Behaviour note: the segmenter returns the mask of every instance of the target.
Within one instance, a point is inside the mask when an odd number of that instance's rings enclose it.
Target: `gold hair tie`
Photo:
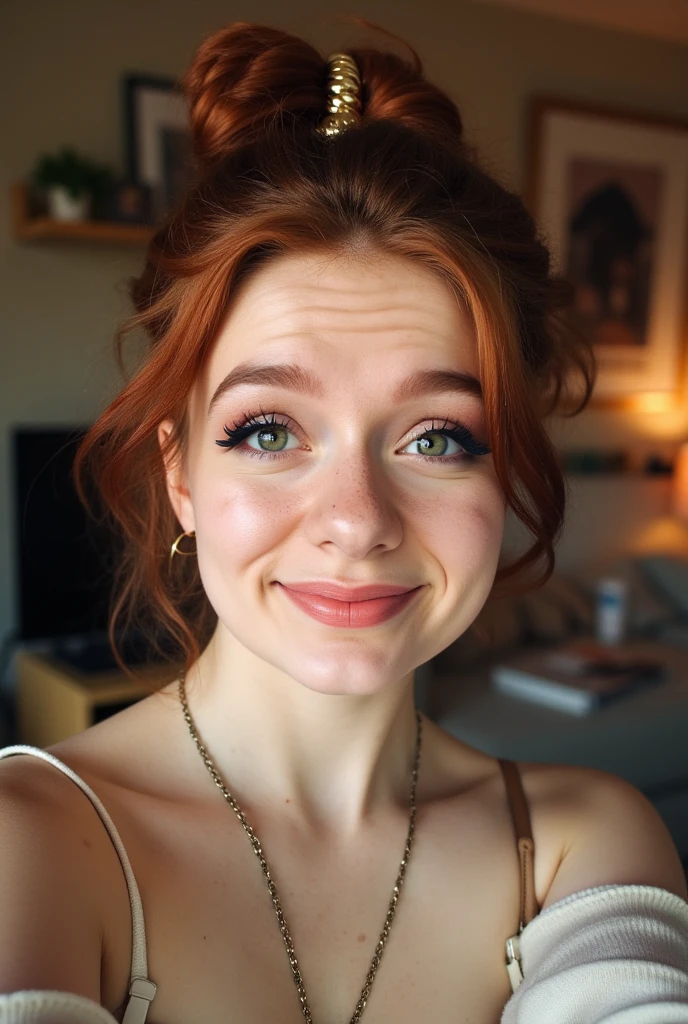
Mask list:
[[[320,125],[320,129],[327,137],[339,134],[352,125],[360,121],[361,107],[361,79],[359,69],[353,57],[345,53],[335,53],[328,58],[327,105],[328,113]]]

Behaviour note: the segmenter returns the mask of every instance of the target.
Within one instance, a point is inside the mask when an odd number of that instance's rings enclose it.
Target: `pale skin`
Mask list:
[[[478,377],[471,322],[446,285],[427,268],[372,252],[346,260],[311,254],[279,259],[254,273],[236,297],[190,400],[190,444],[184,460],[167,452],[167,488],[181,530],[195,530],[200,574],[219,621],[212,639],[186,680],[189,705],[203,744],[257,831],[277,883],[317,1023],[350,1020],[383,920],[407,831],[409,771],[415,737],[413,671],[456,639],[476,617],[493,584],[504,524],[505,503],[489,453],[468,460],[454,441],[441,456],[422,455],[417,440],[447,423],[468,428],[477,443],[487,443],[481,399],[464,391],[435,391],[398,398],[401,383],[427,368]],[[158,693],[51,749],[92,784],[120,831],[143,897],[151,978],[159,985],[148,1024],[216,1024],[221,1020],[299,1024],[301,1013],[267,888],[247,838],[210,777],[187,731],[173,681]],[[518,926],[518,864],[498,762],[424,720],[416,842],[392,933],[363,1020],[365,1024],[495,1024],[511,991],[504,965],[504,941]],[[57,988],[87,995],[121,1018],[131,955],[129,903],[119,862],[100,820],[82,793],[53,767],[26,756],[0,762],[0,882],[0,967],[0,991]],[[621,779],[592,770],[520,764],[534,828],[536,895],[543,908],[576,891],[609,882],[652,884],[687,897],[681,865],[666,828],[646,799]],[[422,588],[402,613],[372,627],[348,630],[317,622],[285,596],[279,583],[331,579],[353,583],[393,583]],[[296,365],[316,383],[309,394],[274,383],[242,384],[209,401],[228,373],[247,363]],[[256,432],[233,449],[215,444],[247,414],[262,410],[285,445],[279,458],[263,457]],[[158,426],[163,449],[173,423]]]

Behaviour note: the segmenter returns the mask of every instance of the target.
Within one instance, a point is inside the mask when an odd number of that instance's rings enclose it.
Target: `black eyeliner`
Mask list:
[[[460,427],[447,427],[431,429],[422,433],[421,437],[428,434],[438,433],[449,437],[462,447],[467,453],[473,456],[480,456],[490,454],[491,450],[489,446],[476,440],[471,432],[468,428],[462,426]]]
[[[288,429],[288,424],[282,423],[275,418],[274,412],[268,417],[263,413],[256,415],[252,415],[242,423],[235,423],[231,428],[224,424],[223,429],[228,438],[224,439],[215,440],[216,445],[226,448],[232,448],[238,446],[246,437],[250,436],[262,427],[269,427],[275,425],[283,426]]]

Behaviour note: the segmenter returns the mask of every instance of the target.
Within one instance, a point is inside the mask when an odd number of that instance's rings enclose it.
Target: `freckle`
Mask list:
[[[286,804],[289,804],[291,802],[290,798],[286,798],[285,801]]]
[[[82,841],[85,847],[89,848],[89,850],[92,846],[92,843],[87,838],[83,838]]]
[[[364,942],[366,938],[366,937],[365,933],[360,933],[358,936],[358,942]]]

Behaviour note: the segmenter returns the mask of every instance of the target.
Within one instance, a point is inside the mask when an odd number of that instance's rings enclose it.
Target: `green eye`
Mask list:
[[[284,425],[272,424],[268,427],[257,430],[246,439],[247,446],[256,450],[260,450],[268,452],[277,452],[288,448],[298,447],[298,442]],[[289,443],[291,436],[294,443]]]
[[[472,463],[477,457],[489,454],[491,450],[488,445],[477,441],[470,430],[461,424],[445,420],[443,425],[426,430],[401,450],[405,453],[445,463]]]
[[[408,452],[411,448],[411,454],[418,454],[430,456],[443,456],[447,454],[450,445],[454,445],[455,450],[448,453],[453,454],[460,449],[457,443],[443,433],[437,432],[429,432],[416,439],[404,450]]]

